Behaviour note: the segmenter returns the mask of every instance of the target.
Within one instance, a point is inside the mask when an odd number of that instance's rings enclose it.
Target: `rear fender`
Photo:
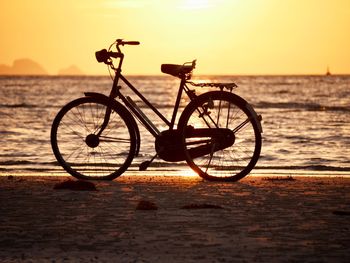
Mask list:
[[[263,133],[262,124],[261,126],[262,116],[257,114],[253,107],[247,102],[246,103],[246,107],[251,114],[252,117],[254,118],[260,132],[261,133]]]
[[[140,148],[140,139],[141,141],[139,129],[137,124],[134,118],[130,112],[128,111],[126,107],[119,102],[113,99],[112,103],[113,103],[114,106],[122,111],[132,123],[133,128],[135,133],[136,139],[136,149],[135,156],[138,156]],[[103,94],[94,92],[86,92],[83,94],[87,97],[91,97],[98,98],[107,102],[108,102],[110,98],[107,96]]]
[[[211,91],[202,94],[198,96],[195,100],[191,101],[185,108],[182,113],[179,120],[179,125],[177,126],[182,127],[184,124],[185,118],[183,117],[187,114],[184,113],[190,109],[191,109],[192,105],[195,101],[200,99],[203,97],[209,97],[215,94],[223,94],[227,96],[231,97],[241,105],[245,107],[249,112],[251,117],[257,125],[257,127],[260,133],[263,133],[262,125],[261,124],[262,116],[257,114],[253,107],[245,100],[241,97],[235,94],[227,92],[217,91]]]

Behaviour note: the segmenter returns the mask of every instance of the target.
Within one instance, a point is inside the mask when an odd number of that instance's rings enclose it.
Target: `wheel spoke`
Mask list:
[[[234,132],[232,133],[236,133],[238,132],[244,127],[248,124],[249,124],[251,119],[249,118],[247,118],[247,119],[237,126],[237,127],[232,130]]]
[[[233,94],[228,92],[215,91],[203,94],[197,97],[184,111],[182,121],[179,126],[184,132],[184,138],[183,138],[186,160],[192,169],[205,179],[214,180],[228,180],[232,181],[240,179],[249,173],[256,163],[260,153],[261,145],[261,136],[254,118],[250,118],[250,112],[240,98]],[[211,140],[211,139],[191,137],[191,130],[184,127],[193,127],[193,129],[213,128],[215,127],[228,129],[232,131],[232,137],[227,139],[227,145],[224,137],[219,137],[217,142]],[[211,103],[210,112],[206,108]],[[232,140],[232,145],[229,141]]]
[[[210,156],[207,167],[206,168],[205,172],[206,174],[209,168],[213,157],[215,145],[215,143],[213,143],[211,149]]]
[[[70,173],[74,176],[81,179],[112,179],[118,176],[124,172],[130,164],[134,156],[136,144],[136,139],[133,125],[125,111],[121,111],[117,108],[112,107],[109,123],[102,136],[98,137],[88,144],[88,136],[95,134],[101,127],[107,107],[107,102],[98,98],[87,97],[75,100],[63,107],[56,117],[52,126],[51,137],[53,150],[59,163]]]
[[[100,142],[115,142],[130,143],[130,139],[120,138],[116,138],[105,136],[100,136]]]

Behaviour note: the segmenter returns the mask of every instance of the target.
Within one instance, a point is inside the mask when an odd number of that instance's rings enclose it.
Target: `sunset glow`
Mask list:
[[[74,65],[86,74],[106,74],[106,68],[95,62],[94,52],[107,46],[117,38],[141,41],[141,46],[124,48],[126,56],[124,72],[130,74],[160,74],[160,63],[181,63],[195,59],[199,60],[196,74],[324,74],[328,65],[332,73],[346,74],[350,72],[350,1],[344,0],[329,1],[325,0],[287,1],[265,0],[174,0],[170,1],[142,0],[96,0],[58,1],[36,0],[30,1],[14,0],[0,2],[1,11],[0,24],[1,45],[0,52],[0,64],[11,66],[15,60],[26,58],[32,59],[42,66],[49,74],[57,74],[60,70]]]
[[[209,0],[185,0],[183,4],[183,7],[187,9],[198,9],[209,8]]]

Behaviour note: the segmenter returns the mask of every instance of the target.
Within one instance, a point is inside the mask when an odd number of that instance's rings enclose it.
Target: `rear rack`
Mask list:
[[[216,87],[221,89],[222,91],[225,88],[230,90],[231,92],[233,88],[237,88],[238,86],[234,83],[202,83],[186,82],[187,83],[193,86],[198,87]]]

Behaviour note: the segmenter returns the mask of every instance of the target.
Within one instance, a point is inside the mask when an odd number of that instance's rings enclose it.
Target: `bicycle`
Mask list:
[[[151,160],[141,163],[139,170],[146,170],[156,157],[169,162],[185,161],[202,178],[213,181],[236,181],[247,175],[254,167],[260,155],[262,141],[261,136],[262,131],[261,116],[257,114],[251,105],[242,98],[232,92],[238,86],[234,83],[197,83],[191,82],[192,72],[196,65],[196,60],[181,65],[169,64],[161,64],[161,72],[180,78],[180,83],[171,119],[165,118],[121,73],[124,55],[121,50],[121,46],[130,45],[139,45],[139,41],[126,41],[118,39],[110,45],[109,50],[103,49],[94,53],[98,62],[107,64],[114,72],[113,84],[109,96],[95,92],[84,92],[85,96],[70,102],[59,111],[53,122],[51,130],[51,143],[54,154],[59,164],[70,174],[79,179],[100,179],[113,180],[125,172],[132,162],[133,158],[139,154],[141,137],[136,119],[155,137],[155,149],[156,153]],[[122,87],[117,84],[121,81],[159,117],[168,128],[160,132],[154,124],[130,97],[122,95]],[[183,92],[188,96],[189,102],[180,115],[177,125],[175,124]],[[211,87],[217,89],[197,95],[196,90],[189,87]],[[118,67],[113,66],[118,59]]]

